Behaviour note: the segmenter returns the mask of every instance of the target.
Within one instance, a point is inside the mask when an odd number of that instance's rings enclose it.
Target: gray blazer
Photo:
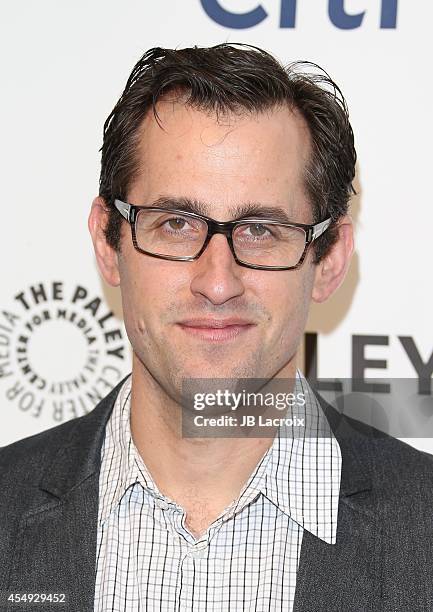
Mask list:
[[[433,457],[357,421],[343,416],[319,398],[332,429],[340,444],[343,457],[336,545],[330,545],[304,530],[293,612],[425,612],[433,609]],[[93,612],[94,598],[100,452],[106,424],[119,389],[120,384],[88,414],[0,449],[0,591],[66,593],[69,599],[68,606],[25,606],[22,610],[65,610],[77,612]],[[1,612],[18,608],[2,606]]]

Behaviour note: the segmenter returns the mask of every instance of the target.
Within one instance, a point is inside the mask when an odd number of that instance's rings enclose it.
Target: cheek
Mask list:
[[[174,317],[168,306],[173,301],[172,296],[177,294],[179,285],[181,281],[180,275],[173,273],[172,262],[165,263],[154,258],[148,258],[143,255],[138,261],[134,256],[124,260],[120,266],[121,288],[124,319],[126,328],[129,336],[138,334],[142,337],[147,336],[158,340],[158,328],[161,328]],[[167,264],[168,271],[163,269]]]
[[[130,278],[122,286],[122,297],[124,312],[125,324],[133,330],[140,332],[141,334],[149,331],[153,321],[163,309],[162,296],[162,284],[150,276],[142,277],[135,276],[134,278]]]
[[[268,311],[272,313],[274,324],[272,327],[272,333],[273,337],[271,342],[282,351],[289,350],[298,345],[303,333],[308,315],[310,300],[311,302],[312,280],[309,275],[300,274],[301,270],[298,272],[294,272],[292,277],[287,278],[280,282],[272,288],[268,286],[265,291],[264,295],[268,295],[267,306]]]
[[[131,334],[137,331],[143,332],[143,321],[146,317],[146,311],[148,303],[147,294],[147,288],[152,281],[147,272],[145,262],[137,258],[125,249],[122,257],[119,262],[120,283],[123,309],[123,315],[126,329],[131,340]]]

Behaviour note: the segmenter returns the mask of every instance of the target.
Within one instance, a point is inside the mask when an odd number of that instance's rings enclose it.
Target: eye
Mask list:
[[[162,227],[163,231],[170,233],[184,233],[188,231],[199,232],[203,231],[204,224],[196,219],[188,217],[178,216],[174,216],[163,220],[159,223],[158,227]]]
[[[271,230],[266,226],[263,224],[259,223],[255,223],[248,226],[248,229],[254,228],[254,229],[251,234],[258,236],[263,236],[267,231],[267,233],[272,234]]]
[[[236,238],[242,240],[258,241],[267,239],[278,238],[277,234],[278,232],[277,228],[261,223],[251,223],[238,227],[236,234]]]
[[[186,224],[187,222],[184,218],[178,217],[174,217],[164,222],[170,224],[170,228],[177,230],[182,229],[183,225],[181,224]]]

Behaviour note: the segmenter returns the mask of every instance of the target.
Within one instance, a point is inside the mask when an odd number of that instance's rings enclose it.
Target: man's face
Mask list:
[[[270,378],[276,376],[294,376],[296,352],[304,330],[316,274],[311,249],[300,270],[274,271],[249,269],[236,264],[224,234],[214,235],[200,259],[188,262],[162,260],[138,253],[132,245],[130,227],[125,222],[122,227],[121,250],[116,260],[122,295],[125,324],[134,352],[134,367],[144,368],[172,398],[178,401],[183,378]],[[310,151],[309,130],[300,116],[285,107],[260,114],[221,118],[184,106],[183,103],[158,102],[158,111],[164,130],[157,123],[151,111],[142,124],[139,152],[141,163],[139,176],[128,195],[127,202],[137,205],[150,205],[161,196],[196,199],[207,204],[207,215],[219,221],[232,220],[229,209],[250,202],[283,208],[293,222],[312,223],[312,211],[304,190],[303,173]],[[252,324],[232,339],[216,340],[188,332],[181,324],[184,320],[201,317],[214,318],[241,317]]]

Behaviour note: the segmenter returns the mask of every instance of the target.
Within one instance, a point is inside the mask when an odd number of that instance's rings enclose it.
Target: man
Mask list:
[[[284,68],[265,51],[249,46],[222,44],[212,48],[150,49],[135,66],[122,95],[105,124],[99,197],[93,201],[89,226],[101,275],[111,286],[120,286],[126,327],[133,351],[133,372],[89,414],[0,450],[1,483],[0,586],[4,593],[65,593],[67,609],[79,611],[133,610],[328,611],[433,610],[431,457],[338,413],[312,391],[295,364],[311,301],[324,302],[343,281],[353,249],[353,231],[347,210],[355,169],[356,155],[344,97],[328,76],[302,73],[302,64]],[[235,435],[183,435],[182,422],[191,424],[194,413],[184,382],[206,380],[286,382],[305,418],[303,432],[290,437],[281,425],[273,435],[251,435],[241,427]],[[3,609],[17,609],[10,596]],[[227,405],[212,412],[227,417]]]

